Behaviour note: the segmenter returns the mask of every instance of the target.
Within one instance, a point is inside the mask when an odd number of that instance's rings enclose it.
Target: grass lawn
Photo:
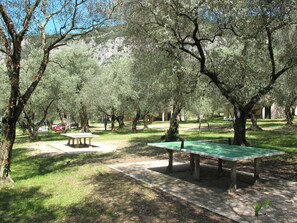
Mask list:
[[[184,201],[146,187],[145,185],[108,168],[107,165],[112,163],[134,161],[146,159],[158,159],[167,158],[165,151],[148,147],[145,143],[160,141],[160,136],[164,133],[168,123],[155,122],[148,130],[141,130],[136,133],[131,133],[128,125],[125,129],[114,132],[100,130],[96,124],[92,126],[94,133],[101,135],[94,140],[103,141],[114,141],[127,146],[115,152],[106,154],[43,154],[38,152],[35,147],[42,145],[28,142],[26,137],[19,135],[13,151],[12,177],[15,181],[14,185],[0,188],[0,222],[231,222],[231,221],[205,210],[191,205]],[[279,149],[288,152],[286,156],[278,158],[278,163],[288,168],[296,168],[295,165],[286,165],[297,162],[297,131],[293,128],[283,128],[284,124],[283,120],[269,121],[259,121],[260,126],[267,130],[258,132],[248,132],[247,136],[252,146],[256,146]],[[188,140],[210,139],[230,137],[234,134],[230,130],[230,122],[216,120],[210,124],[210,130],[204,128],[198,132],[198,123],[181,123],[181,136]],[[41,141],[66,140],[57,133],[52,133],[48,136],[43,137]],[[275,159],[267,162],[275,163]]]

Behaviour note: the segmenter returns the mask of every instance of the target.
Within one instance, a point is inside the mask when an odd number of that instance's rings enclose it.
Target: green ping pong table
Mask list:
[[[169,163],[166,171],[173,171],[173,151],[178,151],[188,153],[190,154],[190,165],[193,170],[194,168],[194,178],[199,181],[200,175],[200,155],[205,156],[212,157],[218,159],[218,171],[222,173],[222,162],[223,160],[228,162],[230,166],[231,176],[231,181],[230,185],[229,190],[232,191],[236,190],[236,162],[239,161],[254,159],[254,178],[255,182],[259,177],[260,171],[260,162],[263,157],[267,157],[286,154],[284,152],[276,150],[270,149],[259,148],[225,144],[221,144],[212,142],[204,141],[186,141],[182,142],[179,141],[175,142],[170,142],[150,143],[147,145],[151,146],[163,148],[167,150],[169,157]]]

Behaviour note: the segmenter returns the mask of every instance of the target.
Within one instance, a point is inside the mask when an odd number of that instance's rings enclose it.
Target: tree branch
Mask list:
[[[13,39],[16,34],[16,32],[15,27],[13,22],[9,16],[4,8],[4,7],[1,3],[0,6],[0,13],[3,19],[5,24],[6,24],[7,30],[9,34]]]
[[[272,34],[271,30],[267,27],[266,26],[266,30],[268,45],[268,50],[271,64],[272,68],[271,76],[274,76],[275,74],[276,67],[275,66],[275,61],[273,48],[272,43]]]
[[[39,5],[41,0],[36,0],[32,7],[28,8],[28,10],[26,14],[26,16],[23,22],[23,28],[19,33],[19,35],[22,39],[23,37],[27,31],[29,26],[29,24],[32,18],[32,16],[35,10],[38,6]]]
[[[38,127],[39,128],[46,119],[48,114],[48,111],[51,106],[56,99],[52,99],[49,103],[44,111],[44,113],[42,119],[36,124]]]

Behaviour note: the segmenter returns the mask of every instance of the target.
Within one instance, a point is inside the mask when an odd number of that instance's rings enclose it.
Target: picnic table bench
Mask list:
[[[147,145],[151,146],[163,148],[167,150],[169,157],[169,163],[166,171],[173,171],[173,152],[177,151],[191,154],[190,155],[190,165],[194,170],[194,178],[199,180],[200,176],[200,158],[202,155],[218,159],[218,171],[222,171],[222,161],[224,160],[228,162],[230,167],[231,175],[231,181],[229,191],[235,191],[237,186],[236,179],[236,163],[239,161],[254,159],[254,180],[257,180],[259,178],[260,170],[260,162],[263,157],[267,157],[286,154],[284,152],[276,150],[260,148],[240,146],[236,145],[222,144],[206,141],[181,141],[176,142],[170,142],[150,143]]]
[[[68,141],[67,145],[75,147],[79,147],[81,145],[85,145],[89,147],[91,147],[91,141],[94,136],[92,133],[66,133],[61,135],[68,137]],[[88,145],[87,142],[87,138],[88,140]],[[83,139],[83,144],[82,142]]]

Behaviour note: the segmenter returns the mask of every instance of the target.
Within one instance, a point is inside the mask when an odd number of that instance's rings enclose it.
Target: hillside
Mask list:
[[[123,25],[117,25],[119,26],[109,27],[103,27],[96,31],[86,36],[81,37],[79,41],[82,41],[89,46],[89,48],[93,50],[94,58],[101,64],[107,63],[110,59],[116,55],[125,55],[129,54],[131,47],[127,44],[125,42],[126,36],[127,36]]]

